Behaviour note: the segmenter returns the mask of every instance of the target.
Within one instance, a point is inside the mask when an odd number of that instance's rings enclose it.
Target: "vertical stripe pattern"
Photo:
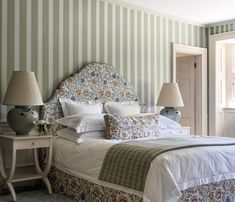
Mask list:
[[[227,32],[235,31],[235,20],[233,21],[231,21],[220,23],[210,25],[208,29],[208,34],[211,35],[222,33]]]
[[[134,87],[138,94],[141,103],[146,104],[148,111],[154,111],[156,100],[163,82],[169,82],[171,77],[171,42],[181,43],[183,44],[202,47],[207,47],[207,28],[160,16],[113,3],[106,0],[26,0],[19,1],[8,0],[0,0],[0,69],[0,91],[1,101],[3,100],[7,86],[8,81],[13,70],[30,70],[35,72],[44,101],[46,101],[54,89],[63,78],[76,71],[86,63],[93,62],[102,62],[109,63],[117,67],[119,71]],[[210,35],[211,34],[233,30],[235,26],[231,23],[222,25],[212,26],[208,30]],[[7,108],[1,104],[1,109],[0,117],[3,122],[6,118]]]

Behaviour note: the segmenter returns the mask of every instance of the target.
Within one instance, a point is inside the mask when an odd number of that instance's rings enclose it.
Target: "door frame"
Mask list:
[[[191,55],[200,56],[199,58],[200,58],[198,62],[199,74],[201,82],[200,90],[199,95],[196,99],[196,104],[197,108],[196,113],[196,123],[197,133],[201,135],[207,135],[208,133],[207,121],[208,117],[207,106],[207,49],[198,47],[184,45],[176,43],[172,43],[172,73],[171,78],[172,82],[176,82],[176,54],[179,53]]]
[[[228,39],[235,38],[235,31],[230,31],[232,32],[228,32],[212,35],[209,36],[209,89],[210,87],[209,96],[209,135],[213,136],[217,136],[221,134],[218,134],[219,129],[217,124],[220,121],[218,116],[219,110],[217,106],[219,102],[218,99],[218,84],[217,80],[218,74],[216,63],[216,42],[219,41]]]

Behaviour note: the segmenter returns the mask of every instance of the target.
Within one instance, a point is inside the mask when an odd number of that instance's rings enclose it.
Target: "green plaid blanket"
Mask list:
[[[120,185],[140,191],[144,191],[145,183],[146,178],[152,161],[156,157],[161,154],[169,151],[190,148],[194,147],[213,146],[220,146],[235,145],[235,139],[231,138],[213,137],[170,137],[168,138],[162,138],[150,140],[140,140],[130,141],[113,145],[108,151],[103,162],[101,170],[99,175],[99,179],[105,181]]]

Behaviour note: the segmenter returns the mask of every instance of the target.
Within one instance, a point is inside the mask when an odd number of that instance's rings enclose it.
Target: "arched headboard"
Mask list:
[[[90,63],[81,68],[78,72],[69,77],[62,81],[52,95],[48,102],[43,105],[40,110],[40,118],[47,121],[52,122],[59,118],[63,117],[62,109],[59,103],[59,98],[67,98],[76,101],[87,101],[96,100],[104,103],[108,101],[138,101],[138,98],[133,88],[124,78],[120,76],[116,69],[112,66],[107,64],[101,63]]]

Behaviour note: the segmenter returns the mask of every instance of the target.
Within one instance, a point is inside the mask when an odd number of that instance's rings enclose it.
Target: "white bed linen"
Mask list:
[[[180,198],[181,194],[180,190],[184,190],[191,187],[218,181],[231,179],[235,178],[235,146],[229,146],[192,148],[188,149],[172,151],[159,155],[151,164],[146,180],[144,193],[134,190],[125,188],[121,186],[97,180],[102,164],[103,160],[107,151],[112,145],[121,142],[117,140],[113,140],[85,139],[79,144],[60,138],[56,138],[54,141],[54,165],[63,171],[73,175],[87,180],[96,183],[116,189],[135,194],[144,197],[144,201],[161,202],[175,202]]]

